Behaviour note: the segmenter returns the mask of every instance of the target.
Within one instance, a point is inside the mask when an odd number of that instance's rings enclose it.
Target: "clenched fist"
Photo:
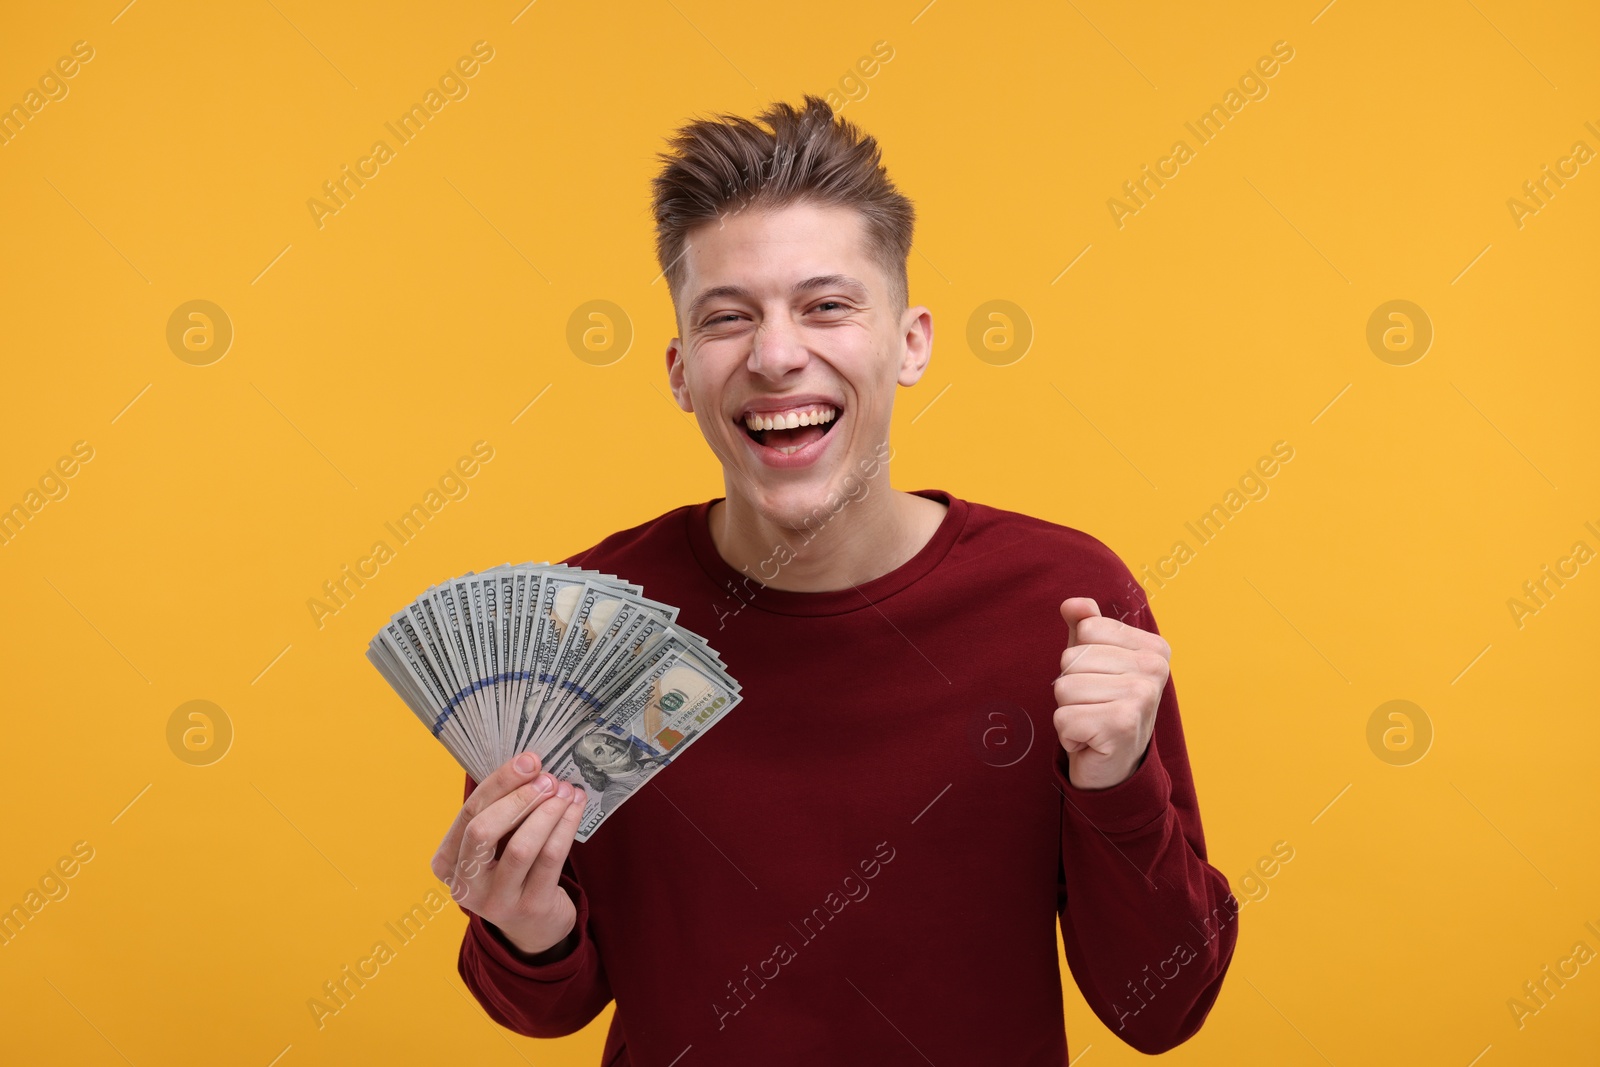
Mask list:
[[[1139,765],[1153,731],[1158,705],[1169,676],[1170,646],[1160,635],[1102,615],[1095,600],[1083,596],[1065,599],[1059,609],[1069,628],[1068,642],[1061,658],[1062,671],[1052,686],[1058,706],[1053,721],[1069,762],[1069,782],[1079,789],[1105,789],[1128,779]]]

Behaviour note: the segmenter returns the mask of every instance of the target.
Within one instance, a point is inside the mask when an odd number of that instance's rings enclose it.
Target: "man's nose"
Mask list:
[[[776,381],[796,369],[803,367],[810,359],[799,327],[786,316],[766,319],[756,330],[747,364],[750,371]]]

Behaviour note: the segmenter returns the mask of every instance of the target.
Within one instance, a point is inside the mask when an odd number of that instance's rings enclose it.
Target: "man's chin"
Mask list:
[[[840,511],[849,500],[852,492],[858,498],[862,495],[860,488],[842,484],[845,480],[841,472],[811,469],[803,479],[779,479],[771,476],[780,472],[763,471],[765,484],[759,482],[749,501],[756,513],[773,525],[793,530],[814,529]]]

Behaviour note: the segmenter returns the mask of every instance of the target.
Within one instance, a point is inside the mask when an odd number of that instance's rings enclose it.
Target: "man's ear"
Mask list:
[[[692,400],[685,379],[683,355],[680,339],[675,336],[669,343],[666,350],[666,357],[669,385],[674,398],[682,410],[689,413],[693,412]]]
[[[930,360],[933,340],[933,323],[931,311],[923,305],[907,309],[902,318],[903,353],[897,380],[901,386],[912,386],[921,378]]]

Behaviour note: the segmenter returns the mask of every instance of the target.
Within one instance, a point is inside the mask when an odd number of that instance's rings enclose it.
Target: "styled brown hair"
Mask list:
[[[657,256],[676,304],[682,295],[685,270],[682,264],[690,229],[749,208],[774,209],[801,202],[852,207],[863,216],[868,254],[882,267],[888,279],[892,311],[904,310],[908,300],[907,262],[916,218],[912,202],[895,188],[882,164],[878,141],[835,113],[824,98],[807,94],[800,109],[777,101],[756,117],[767,129],[748,119],[726,113],[686,124],[669,141],[670,151],[657,153],[664,167],[652,181]]]

